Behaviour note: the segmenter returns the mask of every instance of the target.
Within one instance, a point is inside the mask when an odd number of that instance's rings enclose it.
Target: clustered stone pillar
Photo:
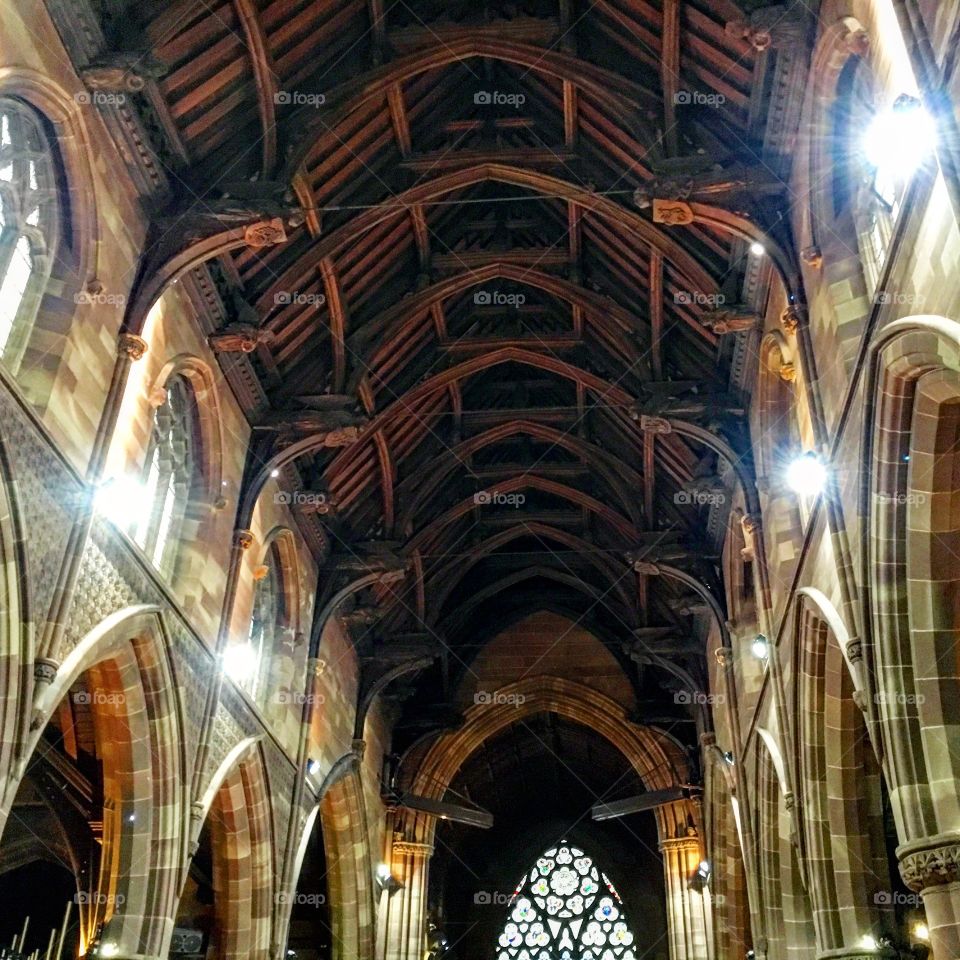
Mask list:
[[[403,886],[392,892],[386,890],[382,893],[378,918],[380,956],[385,960],[423,960],[426,947],[427,886],[429,861],[434,849],[430,844],[394,839],[388,860],[393,878]]]
[[[932,953],[934,960],[956,960],[960,955],[960,831],[903,844],[897,850],[900,872],[905,884],[912,890],[922,896],[924,905]]]
[[[691,889],[690,882],[696,872],[701,860],[700,839],[695,835],[662,840],[659,846],[663,856],[665,879],[668,935],[671,960],[708,960],[709,954],[710,904],[702,890]]]

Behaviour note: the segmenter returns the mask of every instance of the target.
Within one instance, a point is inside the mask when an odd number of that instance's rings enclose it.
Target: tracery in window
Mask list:
[[[508,918],[498,941],[497,960],[635,960],[634,935],[624,915],[622,901],[614,886],[584,851],[563,841],[560,845],[547,850],[521,880],[510,901]]]
[[[168,575],[173,573],[177,544],[182,534],[182,526],[193,491],[196,471],[195,444],[197,417],[195,401],[191,387],[184,377],[174,376],[167,382],[164,400],[156,409],[144,480],[145,510],[134,531],[134,539],[156,567]]]
[[[0,355],[8,366],[15,366],[21,355],[49,276],[54,255],[57,224],[57,193],[52,155],[38,117],[30,108],[16,100],[0,98]]]

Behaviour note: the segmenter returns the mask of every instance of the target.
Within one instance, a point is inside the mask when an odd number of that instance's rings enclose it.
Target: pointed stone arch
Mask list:
[[[810,590],[798,596],[794,613],[797,689],[794,716],[799,718],[795,750],[803,840],[802,844],[819,952],[857,948],[864,931],[874,930],[880,918],[883,893],[889,889],[881,800],[881,774],[855,694],[856,690],[845,650],[847,635],[838,612],[823,594]]]
[[[374,876],[361,774],[356,764],[350,764],[341,776],[326,789],[319,805],[319,812],[328,858],[328,885],[330,898],[334,953],[335,960],[373,960],[375,936]]]
[[[87,944],[100,923],[104,923],[103,941],[114,943],[121,952],[162,954],[168,946],[179,882],[179,866],[186,852],[186,760],[184,749],[182,706],[177,698],[170,655],[170,645],[159,607],[143,605],[117,611],[88,633],[63,661],[51,683],[42,691],[35,705],[32,735],[17,777],[21,778],[53,711],[82,674],[88,680],[95,733],[103,761],[105,802],[98,903],[89,904],[81,916],[82,936]]]
[[[235,746],[222,761],[211,777],[202,796],[192,808],[195,845],[204,826],[208,826],[213,857],[214,919],[210,948],[224,960],[268,960],[272,952],[274,904],[274,838],[269,785],[262,751],[256,738],[249,738]]]

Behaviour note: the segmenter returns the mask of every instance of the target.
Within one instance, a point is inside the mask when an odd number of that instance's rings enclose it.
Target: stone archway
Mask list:
[[[193,808],[195,836],[191,861],[181,891],[176,923],[179,928],[196,930],[204,937],[204,947],[220,960],[268,960],[272,949],[273,919],[275,911],[272,821],[269,790],[263,759],[255,740],[250,740],[231,751],[215,773],[202,798]]]
[[[181,714],[158,609],[138,606],[117,612],[89,633],[65,659],[49,686],[42,691],[35,706],[31,735],[17,779],[18,786],[42,757],[59,748],[44,738],[54,724],[73,723],[73,713],[62,709],[70,696],[87,717],[88,747],[99,771],[94,800],[102,806],[102,816],[89,827],[100,835],[92,856],[82,859],[83,877],[78,876],[81,951],[97,940],[120,952],[159,954],[167,949],[181,861],[185,847],[184,759]],[[5,812],[16,802],[11,791]],[[58,762],[71,763],[66,753]]]

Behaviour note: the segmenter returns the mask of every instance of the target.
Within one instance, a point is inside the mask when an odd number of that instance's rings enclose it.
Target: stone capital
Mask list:
[[[392,852],[394,856],[402,856],[409,857],[413,859],[429,859],[432,855],[434,851],[434,847],[430,844],[407,841],[395,841],[392,846]]]
[[[669,838],[660,841],[659,846],[661,851],[673,850],[688,851],[695,850],[699,851],[700,847],[700,840],[697,835]]]
[[[896,848],[900,872],[906,886],[915,892],[920,892],[931,887],[944,885],[960,881],[960,832],[953,832],[911,842]]]

